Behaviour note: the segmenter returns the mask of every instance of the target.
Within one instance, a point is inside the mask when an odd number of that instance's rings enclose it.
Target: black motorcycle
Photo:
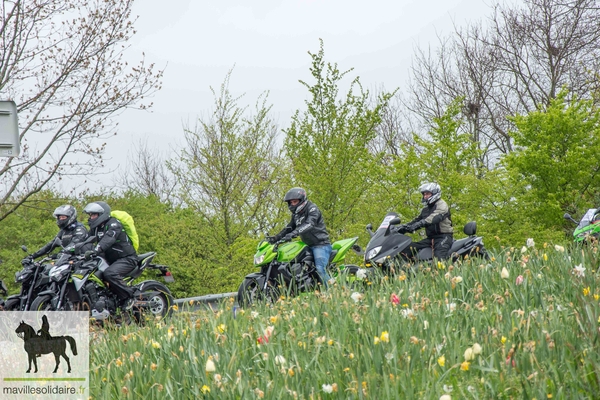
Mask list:
[[[409,263],[430,262],[433,258],[433,252],[432,248],[421,249],[414,258],[408,257],[402,253],[413,242],[411,237],[405,235],[403,230],[395,228],[401,221],[396,213],[390,212],[385,217],[377,230],[373,233],[372,225],[368,224],[366,228],[371,237],[365,251],[365,267],[379,267],[384,273],[403,271]],[[488,257],[482,237],[476,236],[476,222],[472,221],[466,224],[463,231],[468,237],[454,241],[449,252],[451,261],[455,261],[462,258],[478,256],[487,259]]]
[[[0,295],[5,296],[7,296],[8,292],[8,290],[3,280],[0,280]],[[5,301],[4,299],[0,297],[0,310],[4,310],[5,305]]]
[[[53,265],[52,261],[56,259],[56,255],[50,257],[46,257],[37,262],[32,259],[25,259],[23,263],[23,268],[15,274],[15,282],[21,285],[20,293],[10,296],[5,300],[3,308],[6,311],[29,311],[34,300],[41,291],[46,290],[50,282],[49,272]],[[21,246],[21,249],[26,252],[28,251],[26,246]]]
[[[97,255],[89,257],[81,256],[72,256],[66,260],[59,260],[49,273],[52,284],[49,289],[40,293],[33,303],[31,309],[39,311],[89,311],[92,319],[103,320],[116,316],[118,312],[118,299],[103,280],[103,273],[109,266],[105,259]],[[174,301],[170,291],[164,284],[154,280],[146,280],[134,285],[134,280],[140,276],[144,271],[157,271],[159,276],[163,277],[166,283],[175,281],[167,266],[150,263],[156,255],[154,251],[137,256],[138,266],[123,279],[129,286],[140,291],[141,295],[136,298],[132,310],[132,314],[137,321],[142,322],[142,313],[147,312],[154,316],[162,318],[171,314]]]

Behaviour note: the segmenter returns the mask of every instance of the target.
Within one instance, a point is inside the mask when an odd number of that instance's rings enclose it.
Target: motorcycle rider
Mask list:
[[[22,261],[23,265],[29,264],[34,259],[49,253],[61,244],[64,248],[68,249],[77,243],[84,242],[88,237],[88,233],[83,224],[77,221],[77,210],[71,205],[61,205],[55,209],[53,214],[56,219],[57,225],[60,229],[55,238],[31,255],[26,257]],[[82,253],[92,247],[86,245],[75,252]]]
[[[292,214],[291,220],[283,230],[276,235],[266,239],[271,243],[279,241],[289,241],[293,238],[299,236],[304,243],[311,249],[317,271],[326,288],[331,278],[326,270],[332,248],[323,217],[318,207],[307,199],[306,191],[302,188],[298,187],[294,187],[287,192],[284,197],[284,201],[288,203],[288,208]]]
[[[96,201],[88,204],[84,209],[84,213],[88,214],[89,235],[97,237],[97,243],[93,250],[86,252],[87,257],[98,254],[102,255],[106,260],[110,266],[104,271],[103,275],[104,279],[108,284],[109,289],[118,297],[120,309],[130,310],[134,303],[134,297],[138,295],[133,289],[126,285],[123,279],[126,275],[137,267],[137,254],[130,240],[121,223],[115,218],[110,216],[111,210],[109,205],[102,201]]]
[[[444,259],[449,257],[449,251],[453,242],[453,229],[449,207],[445,201],[441,199],[441,189],[438,183],[425,183],[420,186],[419,190],[422,195],[421,201],[424,206],[419,215],[409,223],[398,227],[398,231],[414,233],[417,230],[424,227],[426,232],[426,239],[413,243],[401,253],[410,258],[417,254],[419,250],[429,247],[433,249],[433,256],[439,259]]]

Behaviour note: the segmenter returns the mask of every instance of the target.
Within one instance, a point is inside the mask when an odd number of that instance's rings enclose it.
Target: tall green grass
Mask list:
[[[561,399],[598,398],[600,394],[600,359],[599,342],[600,293],[596,246],[561,251],[552,245],[518,249],[505,249],[487,261],[475,259],[423,267],[416,276],[399,275],[357,285],[337,284],[324,293],[312,293],[278,301],[275,305],[236,310],[233,301],[224,301],[217,312],[180,310],[170,319],[160,322],[151,321],[144,327],[130,326],[118,329],[94,332],[91,346],[91,396],[96,399],[165,399],[209,398],[214,399],[340,399],[353,398],[376,399],[439,399],[445,395],[452,399]]]

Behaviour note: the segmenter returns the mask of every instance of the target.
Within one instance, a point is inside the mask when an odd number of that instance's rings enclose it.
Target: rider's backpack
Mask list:
[[[125,211],[113,210],[111,212],[111,216],[117,219],[122,225],[134,248],[137,251],[139,247],[139,237],[136,230],[134,223],[133,217]]]

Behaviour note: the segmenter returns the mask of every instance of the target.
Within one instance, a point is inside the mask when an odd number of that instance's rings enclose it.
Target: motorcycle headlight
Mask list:
[[[49,273],[50,280],[51,279],[55,281],[59,281],[68,273],[70,269],[70,264],[65,264],[67,265],[56,266],[51,269]]]
[[[380,251],[382,247],[383,246],[378,246],[368,251],[367,255],[365,259],[368,260],[370,260],[374,258]]]
[[[262,255],[254,257],[254,264],[260,264],[264,261],[265,257],[265,256],[263,253]]]
[[[18,271],[15,275],[15,282],[19,283],[20,282],[26,281],[32,274],[33,273],[31,269],[24,269],[20,271]]]

